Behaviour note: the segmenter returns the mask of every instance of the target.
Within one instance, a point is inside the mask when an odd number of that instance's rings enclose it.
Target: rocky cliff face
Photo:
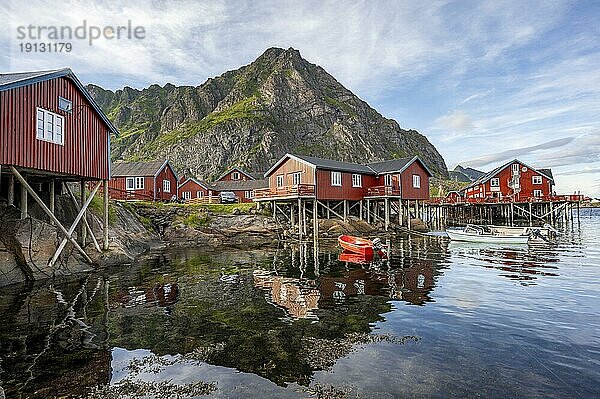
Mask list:
[[[402,129],[396,121],[384,117],[344,87],[322,68],[303,59],[297,50],[291,49],[270,48],[251,64],[209,80],[197,87],[168,85],[163,86],[153,85],[140,91],[128,87],[114,92],[92,85],[87,88],[120,131],[120,137],[113,139],[113,159],[142,160],[169,158],[180,172],[206,179],[216,176],[235,164],[251,171],[264,171],[287,152],[358,162],[368,162],[406,156],[419,155],[436,174],[447,178],[447,170],[443,159],[433,145],[417,131]]]

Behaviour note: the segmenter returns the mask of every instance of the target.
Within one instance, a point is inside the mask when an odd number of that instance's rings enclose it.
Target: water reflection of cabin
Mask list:
[[[312,203],[311,209],[321,210],[326,217],[337,216],[345,220],[348,215],[355,215],[370,222],[371,218],[377,219],[380,215],[387,227],[392,213],[396,214],[401,224],[404,213],[408,214],[408,208],[411,204],[415,207],[429,199],[429,178],[433,175],[418,156],[366,164],[345,162],[300,155],[286,154],[265,173],[270,187],[255,191],[255,202],[270,201],[276,213],[278,203],[286,202],[292,206],[292,222],[297,200],[299,221],[304,218],[306,203]]]
[[[27,217],[31,197],[72,245],[91,263],[90,259],[73,238],[73,234],[54,217],[55,195],[61,194],[62,188],[70,190],[64,183],[79,182],[81,199],[77,207],[80,213],[74,224],[82,227],[78,238],[84,244],[89,229],[97,249],[100,249],[89,227],[82,226],[91,199],[103,183],[105,188],[110,177],[110,133],[117,135],[117,131],[83,85],[71,70],[67,68],[56,70],[0,74],[0,193],[7,201],[8,205],[18,205],[23,219]],[[108,198],[105,198],[104,237],[104,248],[108,248]],[[87,182],[93,182],[91,195],[86,198]],[[49,264],[53,264],[62,250],[61,245]]]

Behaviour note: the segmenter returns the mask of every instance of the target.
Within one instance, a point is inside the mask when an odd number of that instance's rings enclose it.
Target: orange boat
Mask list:
[[[347,235],[341,235],[337,238],[340,245],[344,250],[363,255],[364,256],[371,256],[374,254],[373,245],[373,241],[366,239],[361,238]]]
[[[339,261],[352,263],[359,264],[367,264],[373,261],[373,254],[368,255],[364,255],[344,250],[339,256]]]

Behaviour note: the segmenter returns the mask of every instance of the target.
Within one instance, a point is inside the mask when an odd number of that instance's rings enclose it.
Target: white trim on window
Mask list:
[[[536,197],[542,197],[543,195],[543,194],[542,190],[536,189],[537,190],[533,190],[533,196]]]
[[[352,186],[355,187],[362,187],[362,175],[358,174],[352,174]]]
[[[187,200],[191,199],[191,191],[184,191],[182,194],[183,199]]]
[[[416,174],[414,174],[412,175],[413,179],[413,188],[421,188],[421,176]]]
[[[277,187],[281,187],[284,186],[284,175],[282,174],[276,176],[276,185]]]
[[[163,192],[168,193],[170,193],[170,180],[163,180]]]
[[[204,192],[202,191],[197,191],[196,194],[196,198],[203,198],[204,196]]]
[[[60,115],[38,107],[36,107],[36,138],[40,140],[49,142],[60,145],[64,145],[64,117]]]
[[[519,172],[520,165],[517,163],[511,165],[512,173],[513,174],[518,174]]]
[[[144,189],[144,185],[145,181],[144,177],[135,177],[135,188],[136,190],[140,189]]]
[[[232,171],[231,178],[233,180],[240,180],[240,173],[236,171],[234,171],[233,173]]]
[[[247,199],[252,199],[254,198],[254,194],[253,190],[248,190],[244,192],[244,197]]]
[[[134,190],[135,188],[135,178],[133,177],[127,177],[126,180],[126,190]]]
[[[342,176],[341,172],[333,171],[331,173],[331,186],[342,186]]]
[[[542,176],[537,175],[533,175],[532,178],[532,184],[538,185],[542,184]]]
[[[499,187],[500,185],[500,179],[498,178],[492,178],[490,181],[490,186],[493,187]]]
[[[384,185],[387,186],[392,186],[392,180],[393,182],[392,176],[391,174],[387,174],[385,175],[384,176]]]
[[[292,183],[293,185],[297,185],[301,184],[301,172],[295,172],[293,173],[292,174]]]

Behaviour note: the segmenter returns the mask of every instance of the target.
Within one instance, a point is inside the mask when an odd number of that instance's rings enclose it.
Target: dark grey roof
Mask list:
[[[118,136],[118,131],[114,126],[95,101],[87,90],[75,75],[68,67],[63,69],[40,71],[9,73],[4,73],[0,74],[0,91],[4,91],[28,85],[37,83],[62,77],[66,77],[72,81],[88,101],[99,116],[111,131]]]
[[[416,156],[412,157],[401,158],[372,163],[367,164],[367,166],[374,170],[378,174],[392,173],[401,172],[412,163],[415,161],[419,161],[430,175],[433,175],[422,160]]]
[[[111,176],[115,177],[136,176],[155,176],[162,167],[167,161],[161,161],[139,162],[120,162],[112,165]]]
[[[320,158],[302,155],[294,155],[294,156],[311,164],[320,169],[332,170],[339,171],[360,173],[367,174],[376,174],[376,172],[368,166],[354,163],[324,159]]]
[[[538,172],[546,176],[552,180],[553,180],[553,175],[552,170],[548,168],[543,168],[545,169],[538,169]]]
[[[228,174],[235,170],[236,170],[248,177],[252,179],[256,179],[256,176],[250,173],[239,167],[234,167],[229,169],[216,179],[216,181],[218,181]]]
[[[243,180],[219,181],[211,183],[210,182],[210,186],[213,190],[218,191],[251,190],[268,187],[268,180],[264,179],[260,180]]]

